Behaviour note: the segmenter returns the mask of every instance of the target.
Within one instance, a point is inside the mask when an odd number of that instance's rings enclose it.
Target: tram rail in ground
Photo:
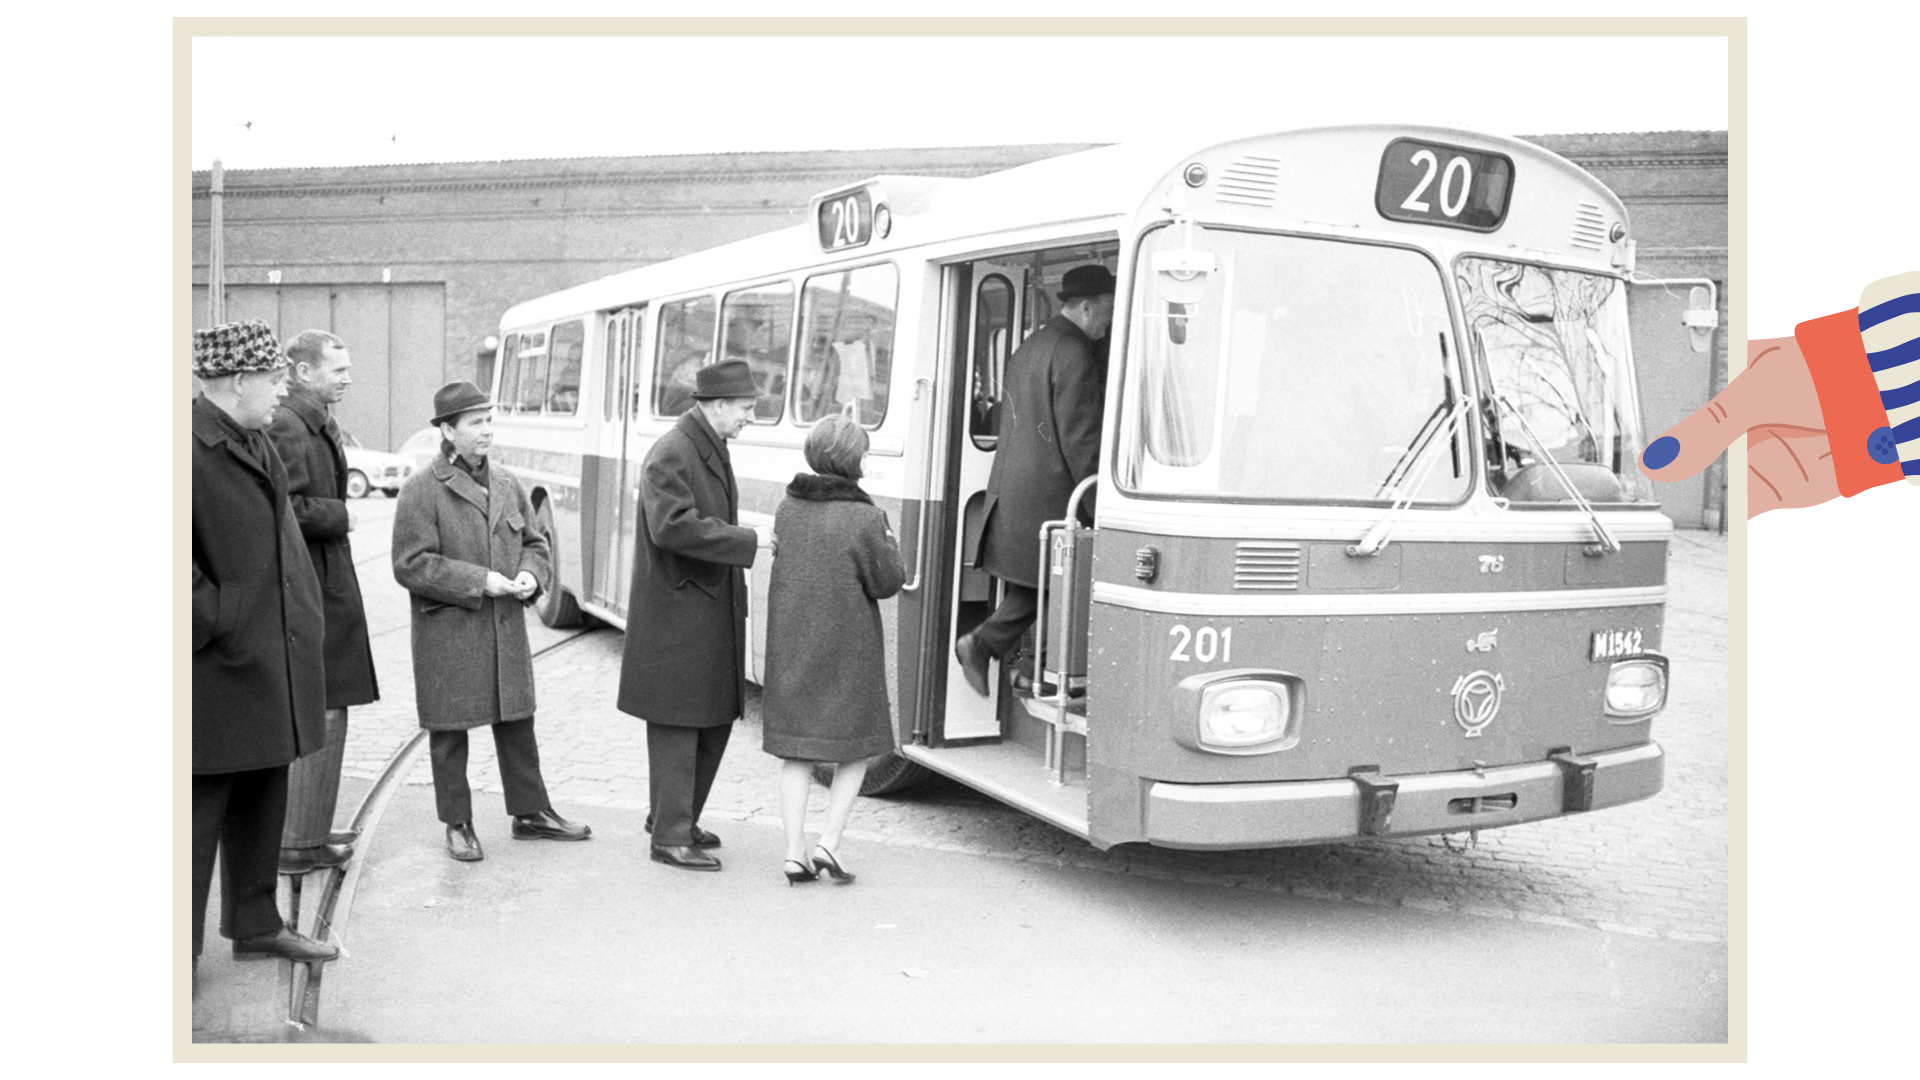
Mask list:
[[[364,863],[363,855],[393,794],[426,743],[426,730],[416,730],[395,750],[351,817],[349,826],[360,834],[355,856],[341,865],[291,877],[291,924],[298,930],[304,893],[313,892],[312,921],[308,933],[318,941],[334,940],[336,930],[345,930]],[[307,1032],[318,1026],[326,962],[296,962],[282,960],[281,981],[287,1000],[286,1024],[290,1035]],[[532,660],[536,663],[593,632],[597,627],[587,627],[532,652]],[[309,888],[317,877],[317,891]]]

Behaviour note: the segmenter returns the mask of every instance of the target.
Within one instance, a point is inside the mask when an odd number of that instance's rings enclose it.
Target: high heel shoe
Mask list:
[[[817,873],[798,860],[785,860],[783,871],[787,879],[789,886],[799,883],[811,882],[817,879]]]
[[[812,865],[815,872],[824,872],[831,876],[837,884],[850,883],[856,878],[854,873],[844,870],[833,853],[823,845],[816,845],[812,857]]]

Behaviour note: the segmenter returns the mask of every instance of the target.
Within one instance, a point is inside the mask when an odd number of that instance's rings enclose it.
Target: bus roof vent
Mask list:
[[[1218,196],[1220,201],[1255,206],[1274,206],[1277,200],[1281,159],[1267,156],[1249,154],[1236,159],[1223,170],[1219,183]]]
[[[1274,541],[1244,541],[1237,545],[1234,569],[1234,589],[1239,590],[1264,591],[1292,591],[1298,589],[1300,576],[1300,545],[1294,542]]]
[[[1570,241],[1573,247],[1596,252],[1604,250],[1607,232],[1603,209],[1599,205],[1579,201],[1576,208]]]

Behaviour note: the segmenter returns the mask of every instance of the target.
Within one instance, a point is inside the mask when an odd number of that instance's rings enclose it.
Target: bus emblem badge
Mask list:
[[[1497,629],[1482,632],[1476,637],[1468,640],[1466,646],[1468,651],[1483,652],[1492,652],[1497,646]]]
[[[1503,676],[1480,670],[1459,678],[1453,689],[1454,716],[1469,738],[1478,737],[1495,717],[1500,707],[1504,690]]]

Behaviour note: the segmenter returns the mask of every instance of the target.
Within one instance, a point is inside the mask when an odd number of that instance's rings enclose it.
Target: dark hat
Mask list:
[[[1061,289],[1056,295],[1062,303],[1083,297],[1113,294],[1116,288],[1116,279],[1104,266],[1095,264],[1072,268],[1064,276]]]
[[[288,363],[271,328],[260,320],[245,320],[193,331],[193,373],[204,380],[242,372],[273,370]]]
[[[434,415],[429,423],[436,425],[453,420],[465,412],[489,408],[494,404],[474,383],[462,381],[448,384],[437,391],[434,397]]]
[[[708,399],[758,397],[759,392],[748,363],[743,360],[730,360],[698,369],[696,379],[696,387],[692,395],[696,399]]]

